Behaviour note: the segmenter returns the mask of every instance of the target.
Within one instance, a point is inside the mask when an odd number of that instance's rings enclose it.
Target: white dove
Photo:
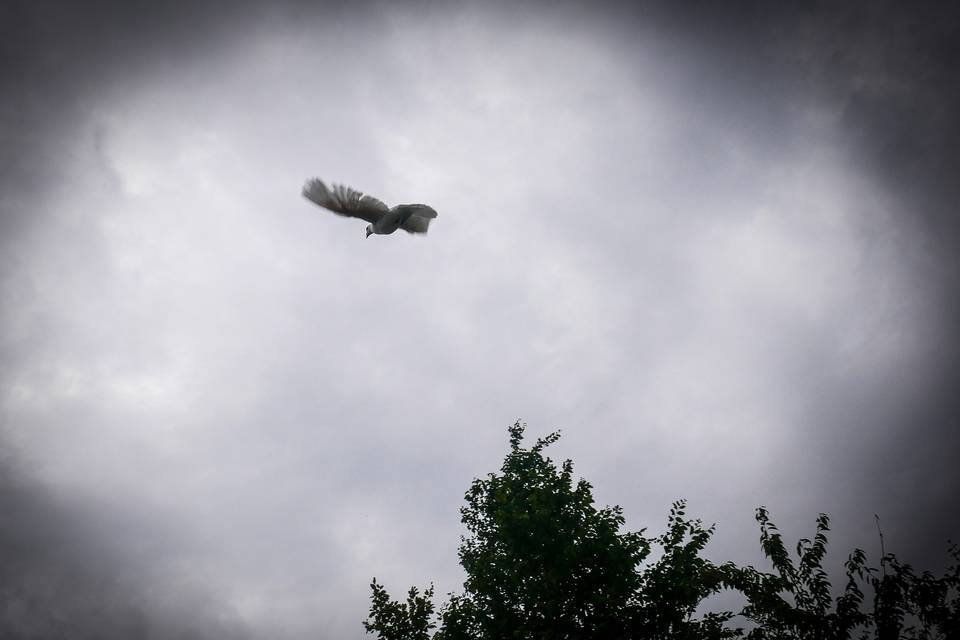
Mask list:
[[[360,218],[369,222],[365,232],[368,239],[371,234],[390,234],[399,228],[411,233],[427,233],[430,220],[437,217],[437,212],[431,207],[421,204],[402,204],[390,208],[380,200],[343,185],[333,185],[331,190],[319,179],[311,178],[305,184],[301,193],[307,199],[341,216]]]

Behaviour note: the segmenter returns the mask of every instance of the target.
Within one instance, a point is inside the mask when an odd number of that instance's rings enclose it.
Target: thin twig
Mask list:
[[[884,537],[880,525],[879,516],[875,513],[875,520],[879,535],[881,547],[881,562],[882,574],[885,579],[886,576],[885,569],[885,565],[886,557],[884,545]]]

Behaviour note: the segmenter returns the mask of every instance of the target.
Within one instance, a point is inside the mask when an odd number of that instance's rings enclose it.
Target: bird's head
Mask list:
[[[370,235],[374,233],[372,224],[368,224],[366,228],[366,236],[368,239]]]

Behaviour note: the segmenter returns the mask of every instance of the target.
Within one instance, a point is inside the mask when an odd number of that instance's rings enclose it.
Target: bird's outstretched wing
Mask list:
[[[302,195],[311,201],[339,215],[364,219],[370,223],[374,223],[390,210],[386,204],[372,196],[366,195],[347,186],[334,184],[330,190],[320,179],[313,178],[307,181],[302,190]]]
[[[426,205],[403,205],[413,209],[409,216],[403,222],[399,227],[410,233],[427,233],[430,221],[438,215],[434,209]]]

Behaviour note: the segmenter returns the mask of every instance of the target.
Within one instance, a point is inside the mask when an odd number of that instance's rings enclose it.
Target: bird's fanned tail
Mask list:
[[[399,227],[410,233],[417,234],[426,234],[431,220],[437,217],[437,212],[427,205],[421,205],[405,205],[414,208],[413,212],[404,221]]]

